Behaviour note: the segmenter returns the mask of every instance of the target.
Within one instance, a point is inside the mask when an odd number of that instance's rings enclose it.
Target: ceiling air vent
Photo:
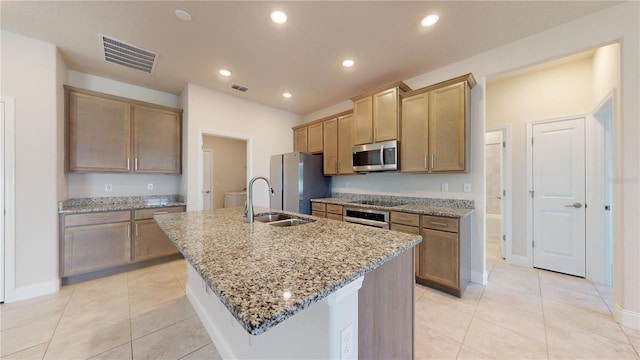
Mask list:
[[[151,52],[104,35],[100,35],[100,39],[105,61],[120,65],[152,74],[155,68],[158,54]]]
[[[231,88],[242,92],[246,92],[248,89],[247,87],[236,84],[233,84],[231,87]]]

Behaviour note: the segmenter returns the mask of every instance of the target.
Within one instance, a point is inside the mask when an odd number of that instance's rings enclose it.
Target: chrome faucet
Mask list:
[[[245,214],[248,223],[254,223],[253,196],[253,184],[256,180],[260,179],[264,180],[267,184],[269,188],[270,192],[270,196],[275,196],[275,193],[270,183],[269,179],[262,177],[255,177],[250,180],[248,188],[248,194],[247,201],[245,209]]]

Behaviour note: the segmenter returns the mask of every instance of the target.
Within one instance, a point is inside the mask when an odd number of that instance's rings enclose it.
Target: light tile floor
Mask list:
[[[488,242],[487,268],[490,274],[487,286],[471,284],[461,299],[416,284],[416,358],[449,359],[553,359],[560,358],[589,359],[639,359],[640,331],[622,327],[613,321],[611,314],[611,289],[578,278],[506,264],[499,256],[499,241],[491,238]],[[58,293],[0,306],[0,358],[8,359],[220,359],[219,355],[185,296],[186,271],[185,262],[181,260],[62,288]]]

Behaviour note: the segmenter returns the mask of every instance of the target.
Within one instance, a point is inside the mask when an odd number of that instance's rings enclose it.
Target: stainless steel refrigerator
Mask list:
[[[271,197],[270,206],[272,208],[295,212],[305,214],[311,214],[311,206],[310,199],[317,198],[329,197],[331,192],[330,187],[330,177],[323,176],[323,159],[322,155],[314,155],[307,153],[297,152],[271,156],[270,167],[270,180],[276,196]]]

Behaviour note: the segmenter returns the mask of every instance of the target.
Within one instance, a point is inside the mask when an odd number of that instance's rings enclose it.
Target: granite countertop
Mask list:
[[[408,200],[403,200],[400,198],[388,199],[387,204],[383,198],[382,205],[362,204],[357,202],[363,200],[359,199],[340,197],[332,197],[330,198],[311,199],[312,202],[367,208],[390,211],[395,211],[409,213],[447,217],[454,218],[461,218],[471,214],[474,210],[473,208],[459,207],[462,206],[469,206],[467,200],[433,199],[407,198]]]
[[[99,212],[125,210],[159,208],[177,206],[186,206],[183,197],[179,195],[165,195],[163,196],[133,196],[111,197],[82,198],[70,199],[61,203],[58,210],[59,214],[67,215],[94,212]]]
[[[241,208],[227,208],[213,211],[176,213],[153,216],[155,220],[240,324],[252,335],[260,334],[341,288],[366,273],[374,269],[421,242],[421,236],[385,230],[304,215],[317,221],[292,227],[278,227],[259,222],[247,223]],[[256,207],[256,215],[270,210]]]

